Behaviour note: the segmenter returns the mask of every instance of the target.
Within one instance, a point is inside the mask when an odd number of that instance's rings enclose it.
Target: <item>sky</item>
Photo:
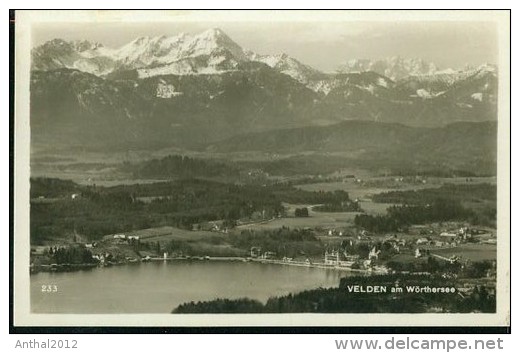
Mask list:
[[[332,72],[349,59],[379,59],[396,56],[418,58],[433,62],[440,68],[462,68],[468,64],[473,66],[488,63],[496,64],[498,56],[497,30],[495,22],[447,21],[424,21],[362,22],[358,21],[340,22],[315,21],[311,22],[268,22],[235,22],[229,21],[211,22],[207,21],[187,22],[172,22],[153,23],[57,23],[34,24],[32,34],[33,47],[39,45],[48,40],[59,38],[70,40],[84,39],[101,43],[108,47],[118,47],[140,36],[176,35],[181,32],[196,34],[210,28],[220,28],[243,48],[262,54],[276,54],[285,53],[304,63],[326,72]]]

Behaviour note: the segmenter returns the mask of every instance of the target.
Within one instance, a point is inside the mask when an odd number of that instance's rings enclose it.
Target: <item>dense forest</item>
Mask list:
[[[454,201],[471,201],[475,202],[488,201],[496,202],[497,189],[495,184],[482,183],[480,184],[445,184],[438,188],[431,188],[415,190],[397,191],[390,191],[374,195],[371,199],[375,202],[404,204],[421,205],[425,205],[433,202],[440,198],[445,200]]]
[[[83,264],[96,263],[96,259],[93,258],[91,251],[81,246],[74,246],[70,247],[51,247],[46,253],[53,259],[55,264]]]
[[[363,211],[358,202],[351,201],[347,201],[347,202],[328,203],[314,207],[314,210],[320,212],[363,212]]]
[[[122,171],[131,173],[133,177],[138,178],[167,179],[179,178],[230,177],[236,177],[240,174],[237,167],[231,163],[224,163],[217,161],[192,158],[180,155],[171,155],[160,159],[153,159],[148,161],[137,163],[124,163],[120,168]]]
[[[400,231],[414,224],[421,224],[433,222],[456,221],[466,221],[480,225],[493,225],[492,220],[488,219],[486,215],[482,215],[473,210],[463,207],[460,202],[450,200],[438,199],[429,204],[416,206],[406,205],[388,207],[386,215],[375,215],[360,214],[355,216],[354,224],[369,231],[378,233]]]
[[[232,300],[228,299],[217,299],[213,301],[201,302],[191,302],[180,306],[172,313],[203,313],[207,314],[218,313],[260,313],[264,312],[264,305],[258,301],[246,298]]]
[[[30,195],[31,199],[40,198],[57,198],[70,197],[74,193],[80,192],[83,188],[81,186],[73,182],[74,181],[52,178],[30,178]]]
[[[286,227],[270,230],[245,230],[238,234],[230,234],[229,240],[236,248],[249,249],[252,247],[257,247],[261,248],[262,252],[274,252],[278,258],[287,257],[294,258],[300,256],[321,256],[324,250],[323,245],[316,237],[312,230],[302,229],[290,229]]]
[[[437,168],[430,166],[417,166],[411,167],[408,161],[395,160],[395,156],[390,160],[381,161],[381,157],[376,154],[369,158],[357,159],[326,155],[297,155],[274,160],[240,161],[216,160],[190,157],[182,155],[171,155],[158,159],[153,159],[141,162],[133,163],[126,162],[117,167],[121,172],[128,173],[133,177],[139,179],[159,179],[198,178],[216,178],[230,180],[238,180],[243,173],[253,170],[260,170],[268,175],[287,176],[324,176],[338,171],[342,169],[354,167],[376,171],[384,169],[394,175],[413,176],[418,175],[436,177],[473,177],[481,175],[495,175],[491,172],[480,173],[476,170],[483,170],[473,167],[461,170],[454,168]]]
[[[345,202],[349,201],[347,193],[315,192],[303,191],[287,185],[236,185],[204,180],[188,179],[148,184],[120,185],[112,187],[82,186],[66,181],[59,181],[55,179],[31,179],[31,194],[33,198],[31,202],[31,242],[36,245],[47,239],[54,239],[77,233],[88,239],[95,240],[104,235],[133,230],[168,225],[191,230],[195,224],[208,221],[223,220],[228,227],[232,227],[237,220],[268,219],[283,215],[285,211],[282,202],[311,204]]]
[[[394,231],[401,227],[413,224],[419,224],[432,221],[444,221],[457,220],[466,221],[476,225],[481,225],[494,227],[496,223],[496,204],[497,190],[495,184],[446,184],[438,188],[433,188],[414,190],[385,192],[372,196],[372,200],[376,202],[399,204],[403,206],[390,207],[387,211],[387,215],[378,217],[363,215],[358,215],[356,224],[372,231]]]

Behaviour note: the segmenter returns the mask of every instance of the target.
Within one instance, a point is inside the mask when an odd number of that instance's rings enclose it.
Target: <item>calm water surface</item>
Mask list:
[[[191,301],[211,300],[218,298],[238,298],[247,297],[265,302],[270,296],[283,295],[320,287],[337,287],[340,279],[348,274],[334,270],[266,264],[227,262],[153,262],[151,263],[137,264],[65,273],[39,273],[31,276],[31,311],[38,313],[168,313],[180,304]],[[42,285],[57,285],[57,293],[42,293]]]

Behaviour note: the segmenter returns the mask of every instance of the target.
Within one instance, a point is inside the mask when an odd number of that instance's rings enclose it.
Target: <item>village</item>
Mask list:
[[[189,251],[166,249],[165,245],[160,239],[168,239],[168,229],[164,229],[160,232],[133,232],[129,234],[120,233],[109,235],[98,241],[85,243],[81,242],[51,246],[34,246],[31,250],[31,272],[66,270],[150,262],[155,261],[229,261],[254,262],[294,266],[301,266],[377,274],[401,272],[405,273],[416,272],[417,265],[426,263],[432,258],[442,263],[467,265],[473,261],[488,260],[493,264],[491,271],[496,271],[496,260],[494,256],[496,249],[496,235],[488,229],[471,228],[454,223],[448,223],[442,226],[437,225],[423,225],[411,227],[406,234],[372,234],[364,230],[356,231],[349,227],[328,229],[319,228],[312,230],[323,245],[324,249],[321,254],[301,254],[295,258],[278,253],[272,249],[253,246],[238,253],[231,253],[218,256],[193,249]],[[226,237],[231,231],[220,224],[213,222],[204,229],[205,235],[217,234]],[[486,273],[487,278],[492,274]]]
[[[458,184],[446,184],[444,179],[409,177],[388,177],[360,178],[353,175],[323,182],[323,178],[294,186],[278,184],[264,185],[264,174],[252,169],[245,177],[259,179],[256,187],[247,185],[222,188],[220,198],[228,198],[239,207],[230,209],[232,217],[182,217],[173,221],[168,220],[169,209],[161,207],[173,201],[184,203],[193,201],[193,189],[202,188],[199,198],[206,199],[209,188],[203,183],[189,183],[180,190],[160,190],[165,184],[155,184],[145,194],[139,186],[124,187],[134,190],[123,197],[113,190],[113,206],[143,208],[142,212],[135,215],[146,219],[152,216],[143,210],[151,207],[157,217],[164,217],[165,221],[145,227],[128,227],[124,216],[118,231],[93,234],[81,227],[82,222],[74,223],[71,230],[59,238],[33,245],[31,249],[30,274],[45,272],[51,276],[55,273],[81,271],[123,270],[122,266],[128,266],[128,270],[152,271],[159,266],[174,268],[197,267],[214,270],[226,266],[244,267],[243,272],[259,266],[269,273],[283,273],[287,271],[299,271],[304,278],[317,271],[327,278],[363,277],[377,285],[378,278],[394,278],[412,279],[422,288],[438,281],[451,282],[461,301],[470,300],[483,288],[488,298],[496,293],[497,263],[497,231],[493,223],[480,216],[486,208],[493,205],[486,199],[493,189],[469,178],[449,179]],[[72,208],[88,205],[92,201],[101,202],[108,197],[103,188],[61,193],[61,199],[40,196],[35,193],[34,204],[41,207],[62,202]],[[275,204],[264,198],[267,192],[283,193],[284,198]],[[474,207],[469,211],[456,201],[468,197],[465,206]],[[421,190],[429,184],[440,187]],[[245,198],[251,187],[255,192]],[[230,191],[241,195],[238,200]],[[107,213],[118,208],[107,208]],[[107,222],[107,229],[114,228]],[[226,202],[219,202],[218,208]]]

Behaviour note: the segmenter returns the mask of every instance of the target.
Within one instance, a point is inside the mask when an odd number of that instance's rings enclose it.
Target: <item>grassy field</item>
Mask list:
[[[361,207],[367,214],[379,214],[383,215],[386,214],[386,209],[393,204],[377,203],[373,202],[370,197],[375,194],[391,190],[392,189],[374,188],[370,188],[364,187],[351,181],[344,183],[340,182],[336,182],[312,184],[298,185],[297,187],[306,191],[330,191],[343,190],[348,192],[351,199],[358,199]]]
[[[464,259],[468,259],[473,261],[492,260],[496,260],[497,258],[496,245],[490,244],[464,244],[453,248],[449,248],[438,250],[432,250],[431,253],[436,254],[443,256],[448,257],[455,255],[459,256]]]
[[[310,191],[329,191],[342,190],[347,191],[352,199],[358,198],[362,200],[374,194],[391,191],[400,190],[411,190],[428,188],[439,187],[446,183],[455,184],[464,184],[469,185],[474,184],[487,183],[496,184],[496,177],[473,177],[470,181],[465,178],[427,178],[427,183],[406,183],[408,182],[395,183],[395,177],[374,177],[364,179],[359,183],[352,179],[347,180],[344,182],[330,182],[296,185],[299,189]]]
[[[133,231],[125,233],[128,236],[139,236],[142,242],[158,241],[165,242],[172,240],[191,241],[197,241],[210,239],[214,237],[222,238],[226,236],[225,234],[207,231],[191,231],[168,226],[151,228]],[[113,237],[113,235],[107,235],[104,239],[109,239]]]
[[[397,191],[414,190],[439,187],[446,183],[470,185],[472,184],[487,183],[496,184],[496,177],[485,177],[466,179],[468,178],[428,178],[426,183],[419,183],[395,182],[395,177],[373,177],[364,179],[362,182],[356,182],[355,179],[345,180],[345,182],[329,182],[309,184],[297,185],[296,187],[306,191],[331,191],[342,190],[348,192],[350,199],[359,199],[361,208],[368,214],[378,214],[382,215],[386,214],[386,209],[393,204],[383,203],[375,203],[370,199],[373,195],[390,191]],[[386,185],[386,187],[374,186],[375,185]]]
[[[386,209],[393,204],[376,203],[371,200],[372,195],[392,190],[394,189],[388,188],[368,187],[358,183],[353,180],[349,180],[345,182],[334,182],[310,184],[299,185],[295,186],[306,191],[331,191],[342,190],[348,192],[351,199],[358,199],[361,207],[367,214],[378,214],[382,215],[386,214]]]
[[[229,242],[227,234],[207,231],[192,231],[166,226],[164,227],[159,227],[139,230],[125,233],[128,236],[139,236],[142,243],[159,243],[164,246],[173,241],[179,242],[184,244],[190,248],[190,254],[196,256],[212,256],[216,257],[243,256],[247,254],[246,250],[233,247]],[[161,255],[163,254],[155,254],[155,248],[151,248],[149,252],[145,251],[141,254]],[[129,247],[124,245],[116,245],[113,249],[108,249],[117,254],[117,247]],[[104,239],[111,239],[114,235],[107,235]]]
[[[236,228],[239,230],[249,229],[258,230],[262,230],[275,229],[283,227],[296,228],[324,228],[322,229],[339,228],[344,227],[348,225],[352,225],[354,218],[358,213],[354,212],[317,212],[312,209],[317,205],[300,204],[291,204],[283,203],[288,216],[283,218],[279,218],[265,222],[241,225]],[[303,207],[307,207],[309,211],[309,217],[293,217],[296,208],[301,208]]]
[[[352,222],[355,215],[347,213],[316,213],[308,217],[296,218],[296,217],[276,219],[270,222],[253,224],[238,226],[237,229],[252,229],[256,230],[265,229],[263,230],[280,228],[284,226],[291,228],[314,228],[318,227],[325,228],[336,228],[343,227]]]

